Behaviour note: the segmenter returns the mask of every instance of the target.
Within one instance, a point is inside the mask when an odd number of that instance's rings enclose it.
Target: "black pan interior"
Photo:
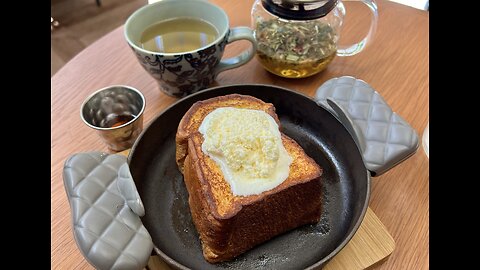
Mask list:
[[[368,202],[369,177],[355,143],[346,130],[330,113],[305,96],[289,90],[266,85],[234,85],[209,89],[183,99],[167,109],[149,124],[135,144],[129,156],[130,168],[138,190],[146,210],[146,215],[141,219],[152,237],[157,252],[174,266],[195,269],[256,269],[260,267],[267,269],[300,269],[324,262],[327,256],[337,252],[336,248],[340,246],[363,218],[363,212]],[[175,133],[180,119],[194,102],[212,97],[234,93],[251,95],[274,104],[281,123],[283,132],[298,142],[313,159],[324,168],[323,181],[323,209],[321,221],[317,224],[304,226],[281,235],[247,252],[231,262],[209,264],[204,260],[198,235],[192,222],[188,204],[188,194],[183,182],[183,177],[178,170],[175,161]]]

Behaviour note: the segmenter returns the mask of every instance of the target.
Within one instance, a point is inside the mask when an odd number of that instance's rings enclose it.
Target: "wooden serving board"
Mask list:
[[[366,269],[386,259],[393,251],[395,247],[394,240],[383,224],[371,209],[368,207],[363,221],[356,233],[351,240],[323,269],[326,270],[359,270]],[[147,266],[151,270],[171,270],[171,268],[157,256],[151,256]],[[119,154],[128,155],[129,150],[125,150]]]

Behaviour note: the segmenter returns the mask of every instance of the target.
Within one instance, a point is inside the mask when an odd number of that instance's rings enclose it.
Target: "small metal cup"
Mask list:
[[[90,127],[96,129],[103,141],[107,144],[109,149],[113,151],[122,151],[131,147],[143,129],[143,114],[145,107],[145,99],[142,93],[138,90],[132,87],[123,85],[113,85],[101,89],[95,92],[85,99],[81,107],[80,114],[83,121]]]

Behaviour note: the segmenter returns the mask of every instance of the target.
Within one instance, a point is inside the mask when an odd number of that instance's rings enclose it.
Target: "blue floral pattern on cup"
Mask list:
[[[223,55],[224,50],[228,40],[229,33],[219,42],[199,51],[185,54],[180,54],[171,56],[147,53],[137,50],[134,47],[130,46],[136,55],[138,60],[145,70],[149,72],[159,83],[161,88],[168,94],[177,97],[183,97],[200,90],[206,88],[213,83],[217,74],[214,69],[219,63]]]

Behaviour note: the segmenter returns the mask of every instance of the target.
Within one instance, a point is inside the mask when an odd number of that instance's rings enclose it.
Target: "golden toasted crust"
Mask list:
[[[214,98],[194,104],[181,121],[177,134],[177,162],[184,174],[184,179],[189,195],[189,203],[193,221],[200,236],[205,259],[210,262],[218,262],[231,259],[259,244],[279,234],[304,224],[316,222],[320,219],[321,207],[320,197],[321,193],[321,180],[322,169],[304,151],[295,141],[282,134],[282,143],[293,160],[288,178],[278,186],[273,189],[257,195],[243,196],[236,196],[232,194],[230,187],[224,178],[219,166],[202,151],[203,136],[198,132],[198,128],[206,115],[217,108],[225,106],[260,109],[266,111],[279,123],[273,105],[249,96],[235,95]]]

